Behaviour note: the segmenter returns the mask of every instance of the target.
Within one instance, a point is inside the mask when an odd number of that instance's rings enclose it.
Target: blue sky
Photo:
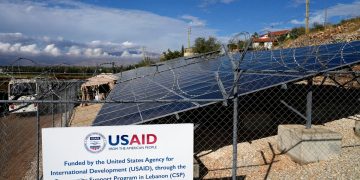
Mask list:
[[[299,24],[290,22],[295,20],[300,21],[304,20],[305,8],[305,0],[271,0],[273,1],[255,0],[248,1],[242,0],[183,0],[179,1],[171,0],[161,0],[151,1],[151,3],[147,0],[91,0],[82,2],[92,4],[94,5],[111,8],[130,9],[134,9],[146,11],[173,18],[180,18],[185,15],[193,16],[196,17],[208,27],[217,30],[217,35],[222,36],[228,36],[239,31],[256,32],[260,32],[266,29],[282,29],[290,28],[301,25]],[[336,1],[322,0],[310,0],[311,12],[313,16],[321,11],[325,12],[325,9],[345,5],[351,5],[357,2],[353,0],[340,0]],[[350,12],[344,12],[344,15],[330,17],[327,21],[336,22],[341,18],[346,18],[359,15],[360,13]]]
[[[251,33],[257,32],[261,33],[271,30],[288,29],[298,26],[302,26],[304,22],[305,6],[305,0],[253,0],[249,1],[239,0],[109,0],[0,0],[0,64],[20,56],[37,59],[46,59],[46,63],[58,62],[92,64],[104,61],[117,61],[124,64],[130,64],[138,61],[142,57],[141,50],[144,47],[150,56],[168,49],[180,49],[182,45],[186,45],[187,37],[187,27],[192,26],[192,40],[198,37],[216,36],[224,44],[235,33],[245,31]],[[335,23],[344,18],[360,16],[360,0],[310,0],[310,23],[316,22],[323,23],[324,19],[324,10],[327,9],[328,15],[328,21]]]

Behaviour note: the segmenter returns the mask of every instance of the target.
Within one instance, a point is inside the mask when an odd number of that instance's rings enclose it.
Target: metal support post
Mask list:
[[[67,101],[65,104],[65,123],[62,122],[61,126],[62,128],[64,123],[65,125],[67,122],[67,117],[68,119],[67,114]],[[67,93],[67,89],[66,87],[65,89],[65,100],[68,100]],[[67,83],[66,86],[67,87]]]
[[[54,103],[51,103],[52,109],[51,107],[52,111],[52,127],[55,127],[55,123],[54,110]],[[52,96],[52,101],[54,101],[54,94],[50,95]]]
[[[233,158],[232,163],[233,161],[232,168],[232,179],[235,180],[236,180],[237,172],[237,142],[238,136],[237,138],[238,126],[238,85],[236,81],[238,72],[235,72],[234,75],[234,88],[233,90],[235,99],[234,97],[233,101],[234,105],[233,114]]]
[[[36,118],[37,124],[37,168],[36,172],[37,176],[37,179],[40,180],[40,140],[41,136],[40,135],[41,131],[40,122],[39,110],[39,106],[37,106],[36,116],[37,120]]]
[[[308,81],[308,88],[307,95],[306,112],[306,119],[307,119],[306,123],[306,127],[307,129],[311,128],[312,118],[312,85],[313,83],[312,78],[309,78]]]

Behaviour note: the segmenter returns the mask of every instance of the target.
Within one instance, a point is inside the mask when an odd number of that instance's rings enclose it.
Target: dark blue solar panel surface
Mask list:
[[[158,100],[205,99],[222,99],[223,97],[216,78],[217,72],[227,94],[232,89],[234,78],[231,60],[226,56],[221,56],[214,59],[210,59],[196,58],[188,60],[181,58],[165,62],[161,66],[155,67],[144,67],[117,74],[121,78],[106,100],[125,101]],[[239,94],[245,94],[275,86],[280,84],[299,80],[307,76],[313,75],[317,72],[327,71],[347,65],[359,62],[360,58],[360,41],[348,43],[343,43],[328,45],[269,51],[248,52],[240,65],[240,69],[243,71],[238,83]],[[100,111],[93,124],[96,125],[118,125],[135,124],[140,123],[179,112],[207,105],[212,103],[204,102],[132,103],[114,103],[105,104]],[[279,72],[277,73],[267,73],[269,72]]]

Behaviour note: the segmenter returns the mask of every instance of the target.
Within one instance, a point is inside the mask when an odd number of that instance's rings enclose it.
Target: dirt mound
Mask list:
[[[360,40],[360,18],[353,18],[355,19],[346,20],[341,23],[337,25],[329,25],[324,28],[326,29],[321,31],[315,32],[310,32],[309,34],[303,35],[294,40],[291,40],[285,41],[283,45],[277,48],[283,47],[281,48],[292,48],[308,46],[314,46],[323,44],[327,44],[343,42],[348,42],[358,40]]]

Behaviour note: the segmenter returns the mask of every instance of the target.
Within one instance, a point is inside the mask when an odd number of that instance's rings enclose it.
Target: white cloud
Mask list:
[[[306,3],[306,1],[304,0],[292,0],[291,3],[292,8],[293,7],[297,7],[301,5]]]
[[[301,21],[294,19],[290,21],[291,24],[298,25],[302,25],[306,23],[303,21]]]
[[[143,57],[143,53],[139,54],[132,54],[128,52],[130,51],[125,50],[121,55],[122,58],[142,58]]]
[[[126,42],[124,41],[134,42],[141,46],[146,46],[148,50],[159,52],[168,49],[179,49],[182,44],[186,44],[187,40],[186,34],[188,22],[184,20],[162,16],[149,12],[136,10],[118,9],[88,5],[77,1],[43,1],[39,2],[21,1],[0,1],[0,32],[17,32],[21,29],[22,33],[31,36],[43,37],[46,36],[55,39],[60,36],[66,39],[78,42],[90,42],[94,40],[99,40],[103,42]],[[215,35],[216,30],[212,29],[206,27],[203,21],[194,19],[192,24],[200,26],[196,29],[193,29],[192,37]],[[218,1],[225,4],[232,2],[228,0]],[[30,12],[25,10],[30,7]],[[63,3],[60,5],[56,4]]]
[[[203,20],[201,20],[197,17],[189,15],[183,15],[181,18],[185,20],[188,20],[189,21],[189,25],[193,27],[204,27],[206,24],[207,23]]]
[[[338,17],[346,18],[360,16],[360,1],[356,1],[350,4],[341,4],[341,3],[334,6],[328,8],[327,11],[327,18]],[[316,23],[323,23],[324,21],[324,10],[319,10],[312,14],[312,15],[310,18],[310,22],[311,24]]]
[[[7,43],[4,43],[0,42],[0,51],[4,52],[8,52],[10,47],[11,47],[11,44]]]
[[[26,12],[31,12],[32,11],[34,7],[33,6],[29,6],[26,8]]]
[[[87,44],[91,47],[100,47],[98,46],[102,47],[106,46],[108,47],[112,47],[121,46],[121,44],[108,41],[94,40],[95,41],[91,41],[91,42]]]
[[[104,51],[100,48],[91,49],[93,48],[87,48],[86,50],[85,48],[84,55],[85,55],[89,57],[95,57],[106,56],[109,55],[105,52],[102,52]]]
[[[260,36],[261,34],[265,34],[269,32],[278,31],[289,29],[291,28],[288,27],[280,28],[266,27],[260,30],[262,31],[259,32]]]
[[[71,46],[68,51],[67,54],[67,55],[72,56],[80,56],[82,53],[81,49],[79,47],[75,46]]]
[[[131,42],[127,41],[126,41],[122,43],[123,46],[127,48],[135,47],[134,46],[135,44]]]
[[[98,46],[96,45],[101,45],[104,43],[99,40],[93,40],[95,41],[91,41],[90,44],[93,45]]]
[[[274,22],[269,24],[271,25],[269,26],[278,26],[284,24],[283,22]]]
[[[6,57],[11,61],[10,56],[14,58],[21,56],[22,57],[29,57],[37,61],[50,61],[53,63],[62,62],[63,58],[69,61],[75,61],[70,64],[77,64],[81,61],[83,65],[87,62],[98,62],[102,60],[118,60],[126,64],[135,63],[143,57],[139,54],[141,47],[132,42],[128,41],[121,43],[106,41],[95,40],[88,43],[82,43],[56,38],[51,38],[46,36],[36,37],[27,36],[17,33],[0,33],[0,56],[2,56],[2,60]],[[149,52],[152,58],[156,58],[158,57],[157,53]],[[123,57],[120,56],[126,49],[130,50],[125,52]],[[4,64],[3,60],[0,64]]]
[[[131,55],[128,51],[124,51],[121,55],[121,57],[130,57]]]
[[[9,51],[12,52],[20,52],[20,49],[22,45],[21,43],[17,43],[13,44],[11,47],[10,45]]]
[[[16,33],[0,33],[1,36],[7,36],[15,38],[19,38],[23,37],[23,34],[19,32],[14,32]]]
[[[11,53],[32,54],[36,54],[40,53],[40,51],[37,46],[36,44],[24,45],[20,44],[22,43],[17,43],[13,44],[0,42],[0,51],[4,53]]]
[[[20,47],[20,51],[26,53],[34,54],[38,54],[40,53],[39,49],[38,49],[36,44],[30,44],[32,45],[28,45]]]
[[[330,19],[335,17],[346,18],[355,17],[360,16],[360,1],[358,0],[352,3],[348,4],[338,4],[334,6],[327,8],[327,18]],[[310,14],[309,23],[311,25],[315,23],[318,23],[323,24],[325,20],[325,14],[323,8],[322,10],[318,10]],[[305,20],[300,20],[294,19],[290,21],[291,24],[296,25],[300,25],[305,24]]]
[[[40,64],[46,63],[47,65],[63,63],[78,65],[95,65],[99,63],[112,61],[124,65],[135,63],[141,60],[142,56],[140,47],[129,41],[123,43],[95,41],[88,43],[82,43],[64,40],[40,37],[32,37],[23,35],[16,37],[15,38],[14,33],[0,33],[0,56],[1,58],[0,65],[7,65],[13,62],[13,60],[19,57],[24,57],[29,58]],[[148,52],[148,56],[152,58],[157,58],[160,56],[156,53]]]
[[[56,44],[49,44],[51,45],[47,45],[44,49],[44,52],[49,54],[53,56],[57,56],[61,55],[61,53],[59,49],[54,45]]]

